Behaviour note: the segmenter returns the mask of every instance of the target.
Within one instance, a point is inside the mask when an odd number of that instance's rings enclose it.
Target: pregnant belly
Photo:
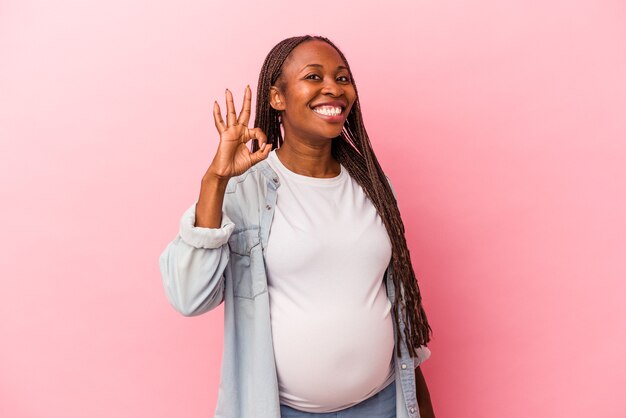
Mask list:
[[[362,399],[386,380],[389,375],[394,346],[392,317],[388,315],[384,316],[358,307],[345,307],[340,311],[312,312],[296,312],[272,320],[272,331],[277,371],[281,398],[301,405],[320,406],[326,408],[344,405]]]

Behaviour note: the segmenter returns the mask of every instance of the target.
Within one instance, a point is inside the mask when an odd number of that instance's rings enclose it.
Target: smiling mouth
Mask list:
[[[315,113],[319,114],[319,115],[332,117],[341,115],[343,111],[343,108],[339,106],[323,105],[321,106],[317,106],[312,109]]]

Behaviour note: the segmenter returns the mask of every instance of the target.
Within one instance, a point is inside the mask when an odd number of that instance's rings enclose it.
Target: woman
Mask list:
[[[224,302],[225,342],[216,417],[240,418],[317,417],[434,417],[426,383],[419,366],[430,354],[427,348],[430,332],[404,236],[404,230],[393,192],[372,150],[362,120],[356,87],[345,56],[327,38],[305,36],[286,39],[272,48],[263,65],[258,84],[255,128],[248,128],[251,106],[251,88],[246,87],[242,111],[237,117],[231,92],[226,90],[226,122],[216,101],[213,113],[220,140],[215,157],[202,179],[199,199],[182,217],[179,234],[159,258],[166,293],[172,306],[187,317],[202,314]]]

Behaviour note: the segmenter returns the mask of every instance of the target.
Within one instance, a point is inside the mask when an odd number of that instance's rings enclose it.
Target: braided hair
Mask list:
[[[331,154],[343,165],[362,188],[375,207],[384,224],[392,244],[392,254],[391,267],[393,271],[392,277],[396,292],[392,312],[396,327],[399,331],[398,315],[402,315],[405,325],[403,337],[400,332],[396,333],[396,349],[400,357],[400,339],[404,338],[410,355],[416,357],[416,350],[429,342],[432,331],[423,308],[419,288],[412,265],[405,237],[405,231],[397,203],[390,185],[375,155],[363,122],[356,86],[347,61],[343,53],[326,37],[305,35],[286,39],[274,46],[265,59],[259,77],[257,89],[256,114],[254,126],[260,128],[266,135],[275,150],[283,144],[280,112],[270,107],[270,88],[281,82],[280,77],[283,64],[295,47],[306,41],[319,40],[327,43],[337,51],[347,68],[356,93],[356,99],[346,120],[340,135],[332,140]],[[252,148],[253,153],[259,149],[258,141],[253,139]]]

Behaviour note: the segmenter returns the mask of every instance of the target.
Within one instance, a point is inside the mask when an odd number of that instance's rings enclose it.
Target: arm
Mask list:
[[[267,146],[267,138],[259,128],[248,129],[251,106],[251,92],[248,85],[245,92],[243,107],[238,119],[235,111],[232,93],[226,89],[227,121],[223,120],[217,100],[214,105],[213,114],[216,127],[220,135],[220,140],[216,154],[202,180],[199,201],[186,211],[181,220],[179,234],[166,248],[161,255],[159,261],[165,291],[170,304],[185,317],[199,315],[218,306],[224,300],[224,274],[229,258],[228,240],[234,229],[234,224],[222,211],[226,186],[230,178],[241,174],[255,164],[268,157],[272,145]],[[260,150],[251,153],[246,144],[252,139],[256,139],[262,144]]]
[[[415,369],[416,391],[417,399],[421,418],[435,418],[435,416],[428,388],[424,377],[420,367],[419,366]]]
[[[416,366],[415,371],[416,393],[420,414],[420,418],[435,418],[435,416],[428,388],[423,374],[419,365],[430,357],[431,351],[425,346],[421,346],[418,350],[417,357],[413,359]],[[396,199],[396,194],[390,179],[386,177],[394,197]]]
[[[186,211],[181,219],[179,234],[166,248],[161,255],[159,261],[165,291],[170,304],[184,316],[196,316],[215,308],[223,301],[224,283],[224,273],[229,257],[228,240],[235,226],[226,215],[222,215],[221,207],[224,195],[224,188],[208,184],[203,181],[199,201]],[[200,208],[201,202],[205,203],[204,211]],[[201,215],[204,221],[200,221]]]

